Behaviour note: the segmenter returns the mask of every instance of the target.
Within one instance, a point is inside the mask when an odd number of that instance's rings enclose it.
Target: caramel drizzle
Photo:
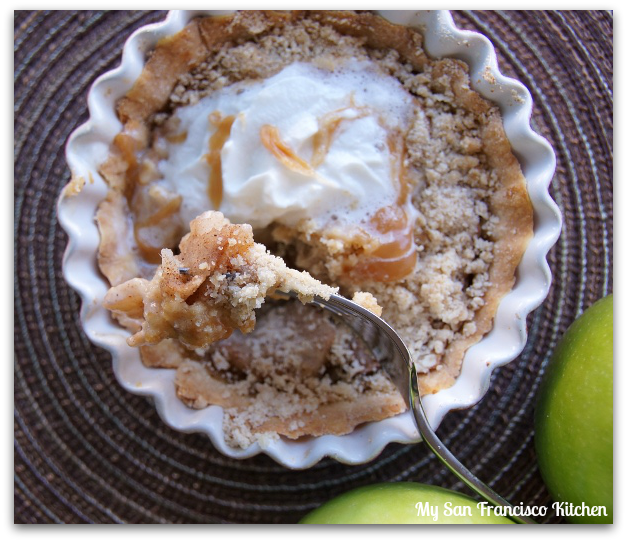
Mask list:
[[[387,142],[391,157],[391,178],[397,181],[399,193],[395,204],[381,208],[373,215],[368,224],[364,229],[370,237],[377,239],[381,243],[371,252],[363,254],[357,264],[344,270],[350,275],[358,279],[388,282],[400,280],[412,273],[415,267],[418,255],[415,244],[413,223],[410,219],[411,214],[408,208],[409,204],[409,185],[405,160],[406,149],[403,135],[396,130],[388,134]]]
[[[404,206],[397,203],[380,209],[375,213],[368,226],[375,231],[369,234],[379,240],[381,244],[368,254],[364,254],[360,261],[349,271],[352,275],[358,278],[383,282],[399,280],[410,274],[414,269],[417,258],[417,253],[414,241],[413,225]]]
[[[261,141],[264,146],[279,162],[292,171],[308,176],[315,176],[314,168],[308,163],[297,155],[280,137],[278,127],[266,124],[261,127],[260,132]]]
[[[362,108],[352,105],[351,107],[342,109],[325,114],[319,121],[319,128],[312,138],[313,148],[311,163],[313,167],[317,167],[322,164],[328,153],[333,139],[338,129],[343,121],[354,121],[366,116],[370,113],[366,108]],[[356,109],[360,112],[355,117],[347,117],[342,114],[349,109]]]
[[[298,156],[294,150],[281,139],[278,128],[271,125],[263,125],[260,131],[260,137],[263,145],[272,155],[288,169],[304,175],[315,176],[315,169],[323,163],[329,151],[334,137],[342,122],[356,120],[364,117],[370,112],[365,108],[361,108],[351,105],[352,106],[328,113],[319,119],[319,129],[312,137],[313,152],[310,163]],[[343,113],[350,109],[358,109],[359,113],[352,117],[346,117]]]
[[[346,265],[344,272],[358,279],[388,282],[402,279],[413,271],[417,258],[417,253],[414,241],[413,225],[410,220],[410,214],[407,208],[409,192],[405,159],[406,152],[403,134],[397,131],[388,131],[387,142],[391,157],[390,166],[390,178],[397,183],[398,195],[395,204],[381,208],[375,213],[368,223],[359,228],[365,237],[376,240],[375,248],[365,252],[360,256],[358,262]],[[316,176],[315,168],[322,164],[330,149],[334,137],[343,122],[362,118],[371,113],[370,109],[351,105],[350,109],[359,111],[356,116],[346,116],[347,108],[334,111],[323,116],[319,121],[319,129],[312,137],[313,151],[310,163],[302,159],[281,138],[277,127],[270,125],[264,125],[260,132],[261,141],[267,150],[282,164],[287,168],[303,175]]]
[[[175,144],[180,144],[185,142],[187,138],[188,134],[188,132],[187,131],[183,131],[177,134],[171,134],[166,136],[166,140],[170,143]]]
[[[138,249],[142,256],[148,263],[157,264],[161,263],[161,259],[160,252],[163,247],[159,246],[154,246],[145,240],[146,235],[142,236],[142,231],[158,225],[163,220],[173,215],[179,211],[182,201],[182,196],[179,195],[166,203],[155,213],[142,220],[136,219],[134,223],[134,235]]]
[[[223,183],[221,153],[223,147],[230,136],[232,126],[235,120],[235,115],[230,115],[223,118],[219,112],[215,111],[209,116],[209,120],[216,129],[209,140],[209,151],[205,156],[206,161],[210,169],[208,188],[208,196],[215,209],[219,209],[223,198]]]
[[[137,155],[140,145],[136,139],[128,133],[120,132],[114,137],[113,144],[119,151],[122,156],[123,161],[128,165],[125,174],[125,178],[124,193],[130,204],[136,187],[139,182],[139,172],[140,170]]]

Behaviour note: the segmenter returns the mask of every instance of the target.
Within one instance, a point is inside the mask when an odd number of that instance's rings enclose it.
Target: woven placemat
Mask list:
[[[389,445],[377,459],[360,466],[345,466],[327,458],[308,470],[292,472],[263,455],[238,461],[220,455],[203,435],[174,433],[161,421],[149,401],[126,392],[116,383],[108,354],[88,342],[79,323],[79,298],[62,279],[61,262],[67,239],[57,222],[55,202],[70,175],[64,159],[64,143],[71,132],[87,119],[86,96],[90,85],[98,75],[118,65],[123,44],[134,28],[164,19],[164,12],[21,11],[15,12],[15,383],[15,486],[14,515],[16,523],[195,523],[200,522],[293,523],[318,504],[348,489],[379,481],[419,481],[464,491],[463,485],[447,472],[424,446]],[[560,335],[583,309],[612,290],[612,203],[612,102],[613,22],[611,13],[586,11],[552,12],[499,12],[469,11],[453,13],[458,26],[483,32],[496,46],[502,71],[524,82],[534,97],[533,127],[553,144],[559,161],[551,190],[564,216],[563,235],[548,257],[555,278],[549,297],[529,318],[529,344],[515,362],[495,372],[489,393],[477,407],[448,415],[437,433],[471,471],[515,503],[546,505],[551,502],[537,469],[533,445],[533,407],[543,368]],[[561,522],[552,512],[540,521]]]

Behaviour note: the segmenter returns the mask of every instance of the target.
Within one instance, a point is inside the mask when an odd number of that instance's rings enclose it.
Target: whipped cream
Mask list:
[[[331,218],[351,225],[365,221],[379,209],[397,202],[400,190],[399,169],[402,152],[394,142],[394,137],[406,132],[414,108],[411,96],[396,79],[375,69],[370,62],[353,62],[331,71],[323,70],[311,64],[299,63],[292,64],[268,79],[231,85],[193,104],[176,109],[178,129],[185,138],[172,138],[165,142],[168,158],[159,163],[163,187],[182,196],[181,216],[187,223],[208,209],[218,208],[234,223],[249,223],[255,228],[262,228],[274,221],[291,226],[309,218],[322,228]],[[211,197],[209,187],[210,181],[221,183],[219,198]]]

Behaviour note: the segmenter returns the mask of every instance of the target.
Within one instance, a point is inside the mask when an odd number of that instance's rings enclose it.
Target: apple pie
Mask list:
[[[112,286],[105,303],[122,325],[128,328],[146,366],[177,368],[176,385],[179,398],[192,407],[223,406],[226,442],[243,448],[258,439],[348,433],[361,423],[393,416],[406,407],[358,336],[310,306],[260,303],[275,288],[291,287],[307,295],[338,290],[380,311],[406,342],[420,375],[421,391],[429,394],[452,385],[460,370],[465,351],[490,331],[499,301],[514,286],[516,269],[533,231],[532,209],[521,169],[506,137],[498,108],[472,89],[467,65],[456,59],[429,59],[417,30],[393,24],[370,12],[326,11],[242,11],[231,15],[194,18],[180,33],[160,40],[130,91],[118,102],[117,113],[122,125],[100,170],[110,189],[96,216],[101,235],[98,265]],[[204,235],[223,235],[223,253],[200,238]],[[274,269],[263,278],[254,269]]]

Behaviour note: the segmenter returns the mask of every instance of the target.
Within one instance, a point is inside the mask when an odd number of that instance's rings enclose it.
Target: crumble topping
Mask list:
[[[304,434],[314,436],[331,433],[344,433],[347,425],[355,426],[365,421],[377,420],[406,409],[404,401],[386,375],[380,371],[378,363],[359,337],[343,324],[332,320],[328,312],[296,302],[289,302],[276,306],[267,306],[254,331],[247,336],[236,332],[228,339],[214,344],[201,360],[185,360],[178,369],[176,382],[178,395],[193,408],[203,408],[212,404],[223,404],[225,437],[228,444],[246,448],[264,434],[266,439],[282,435],[295,438]]]

